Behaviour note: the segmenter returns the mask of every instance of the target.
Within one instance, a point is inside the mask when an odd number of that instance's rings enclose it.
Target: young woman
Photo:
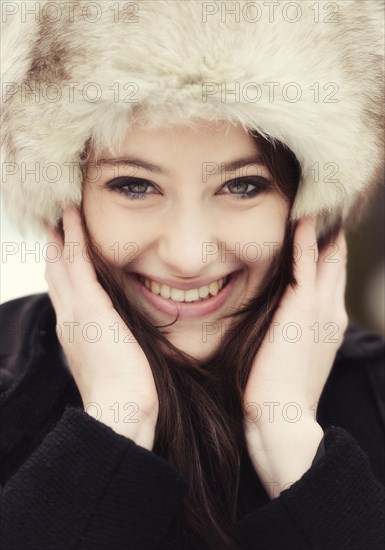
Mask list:
[[[142,1],[132,2],[36,3],[38,14],[31,18],[19,2],[8,6],[4,20],[3,194],[16,223],[44,227],[47,294],[28,296],[2,305],[3,377],[0,401],[2,416],[2,546],[3,550],[102,549],[380,549],[383,542],[384,464],[384,401],[379,389],[383,374],[384,339],[349,321],[344,304],[347,252],[344,234],[375,192],[381,174],[381,34],[378,3],[300,3]]]

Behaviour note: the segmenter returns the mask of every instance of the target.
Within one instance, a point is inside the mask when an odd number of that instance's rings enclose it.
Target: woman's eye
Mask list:
[[[228,187],[230,189],[230,193],[223,193],[234,195],[234,198],[241,199],[248,199],[252,198],[265,191],[271,186],[270,182],[266,178],[257,176],[247,176],[249,177],[238,178],[230,181],[226,183],[224,187]]]
[[[116,178],[116,179],[109,181],[106,185],[109,190],[114,191],[121,193],[126,196],[131,200],[140,199],[144,199],[146,195],[151,194],[146,191],[150,188],[155,189],[154,185],[147,181],[137,178]]]
[[[247,176],[249,177],[238,178],[230,181],[225,184],[222,189],[226,187],[230,190],[230,193],[221,193],[219,194],[232,195],[232,198],[241,199],[250,199],[267,190],[271,185],[269,181],[265,178],[257,176]],[[124,177],[114,179],[108,182],[106,186],[109,190],[121,193],[131,200],[145,199],[146,195],[153,194],[147,190],[156,190],[155,194],[159,194],[154,185],[146,180],[138,178],[128,178]]]

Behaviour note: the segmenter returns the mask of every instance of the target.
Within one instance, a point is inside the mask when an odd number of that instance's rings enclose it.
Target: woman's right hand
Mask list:
[[[115,309],[108,295],[97,280],[95,269],[86,252],[86,244],[78,208],[71,205],[66,208],[63,215],[64,241],[59,231],[52,227],[47,231],[48,242],[55,243],[56,248],[61,251],[60,258],[46,262],[45,278],[49,288],[49,295],[55,309],[57,321],[57,334],[82,399],[85,409],[97,410],[97,419],[108,425],[115,431],[133,440],[139,445],[152,450],[159,407],[158,396],[151,368],[144,352]]]

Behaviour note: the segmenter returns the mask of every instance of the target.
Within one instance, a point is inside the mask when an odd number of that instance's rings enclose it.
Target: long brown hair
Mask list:
[[[127,297],[115,273],[99,254],[86,225],[82,208],[82,217],[90,253],[100,282],[110,297],[116,309],[146,354],[153,373],[159,400],[159,413],[155,434],[153,452],[163,457],[184,475],[191,486],[176,519],[179,537],[188,548],[214,550],[219,548],[237,550],[241,548],[235,532],[241,456],[246,447],[243,426],[244,407],[243,394],[252,363],[287,285],[295,283],[293,275],[293,237],[295,225],[287,219],[283,245],[275,257],[258,294],[241,309],[225,317],[236,319],[231,331],[225,334],[218,349],[209,361],[202,362],[179,350],[166,339],[166,333],[146,319]],[[277,189],[287,200],[291,209],[295,198],[300,177],[300,165],[292,151],[279,142],[271,142],[257,134],[252,134],[257,141],[262,157],[272,176]]]

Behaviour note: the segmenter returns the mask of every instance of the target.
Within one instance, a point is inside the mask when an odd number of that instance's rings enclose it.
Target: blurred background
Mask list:
[[[383,184],[377,191],[371,205],[361,223],[348,233],[348,275],[346,295],[346,304],[349,317],[354,319],[369,329],[385,335],[385,260],[384,256],[385,244],[385,187]]]
[[[365,217],[347,236],[349,252],[348,261],[348,275],[346,295],[346,304],[349,317],[357,321],[366,328],[372,331],[385,334],[385,265],[384,261],[385,239],[385,196],[384,187],[382,185]],[[44,257],[47,253],[51,257],[55,251],[44,249],[45,241],[42,237],[31,232],[23,236],[11,223],[4,209],[5,205],[1,204],[1,258],[0,269],[1,273],[0,296],[1,303],[23,296],[47,291],[47,287],[44,277]]]

